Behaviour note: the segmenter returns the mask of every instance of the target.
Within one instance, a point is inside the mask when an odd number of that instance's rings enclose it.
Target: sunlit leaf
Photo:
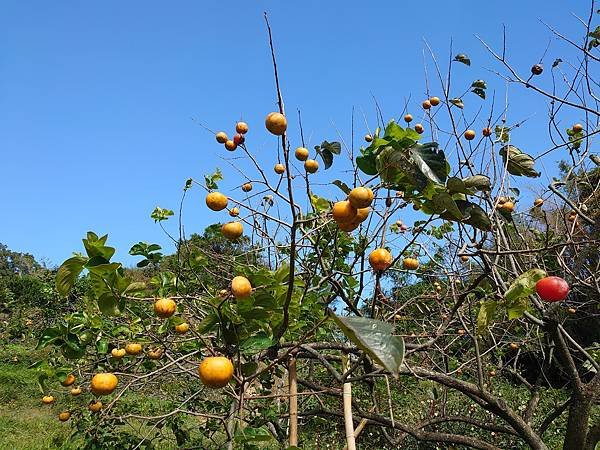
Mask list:
[[[403,338],[393,335],[394,329],[393,324],[368,318],[360,317],[344,317],[331,314],[332,318],[349,340],[371,356],[373,359],[396,377],[398,376],[399,369],[403,361],[405,348]]]

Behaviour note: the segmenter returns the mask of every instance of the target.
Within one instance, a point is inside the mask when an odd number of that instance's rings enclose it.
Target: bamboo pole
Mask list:
[[[298,446],[298,408],[297,383],[296,358],[291,357],[288,364],[289,388],[289,446]]]
[[[344,416],[346,439],[347,444],[346,445],[347,450],[356,450],[355,435],[352,412],[352,404],[351,383],[343,383],[343,404]],[[349,360],[348,356],[344,354],[342,357],[342,364],[344,374],[349,368]]]

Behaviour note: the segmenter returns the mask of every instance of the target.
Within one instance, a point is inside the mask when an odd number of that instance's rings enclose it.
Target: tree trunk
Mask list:
[[[580,450],[585,448],[588,431],[588,423],[592,406],[592,394],[587,392],[587,388],[582,391],[575,391],[570,405],[567,425],[567,429],[563,446],[563,450]]]

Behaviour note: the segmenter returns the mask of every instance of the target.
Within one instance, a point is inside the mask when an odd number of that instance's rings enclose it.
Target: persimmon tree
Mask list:
[[[483,79],[457,87],[454,72],[470,70],[471,58],[459,52],[444,70],[432,51],[424,99],[399,111],[399,119],[385,120],[379,111],[359,150],[340,137],[307,149],[300,112],[286,112],[269,24],[278,110],[267,114],[265,124],[236,123],[235,133],[215,132],[216,141],[235,169],[243,157],[245,166],[233,184],[219,172],[186,180],[179,214],[157,207],[151,216],[175,242],[176,254],[164,257],[158,245],[139,242],[129,252],[141,258],[136,272],[115,261],[107,237],[90,232],[83,240],[84,252],[67,259],[57,271],[57,291],[65,296],[83,272],[90,282],[83,310],[69,315],[42,334],[39,346],[52,346],[51,358],[38,364],[45,403],[56,404],[62,420],[76,421],[76,435],[88,447],[148,448],[170,440],[181,448],[230,448],[319,447],[301,430],[325,418],[342,430],[348,450],[367,438],[372,440],[365,448],[408,448],[414,440],[483,449],[519,448],[548,449],[548,430],[555,426],[566,449],[594,448],[600,436],[597,405],[600,393],[598,345],[577,330],[580,323],[589,328],[598,324],[599,289],[597,208],[598,204],[598,158],[591,152],[600,117],[593,67],[598,67],[600,38],[592,7],[581,44],[550,29],[572,48],[572,61],[564,54],[547,68],[546,58],[523,71],[510,64],[507,48],[496,50],[484,43],[501,67],[497,74],[509,84],[536,92],[548,109],[548,137],[531,150],[512,140],[512,131],[527,124],[511,121],[509,104],[499,105]],[[207,213],[223,223],[209,227],[204,236],[185,236],[181,210],[203,197]],[[541,177],[540,159],[564,161],[551,183],[532,200],[521,194],[523,180]],[[253,150],[253,135],[272,136],[273,151],[267,156]],[[420,217],[412,225],[402,219],[409,207]],[[69,398],[61,384],[85,391]],[[172,221],[178,221],[176,234],[167,230]],[[506,385],[520,396],[506,397]],[[404,404],[402,398],[424,400]]]

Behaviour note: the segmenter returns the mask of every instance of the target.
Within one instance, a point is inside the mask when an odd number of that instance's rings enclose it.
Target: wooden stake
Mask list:
[[[348,450],[356,450],[354,426],[352,412],[352,404],[351,383],[343,383],[343,404],[345,427],[346,439],[347,443],[346,446]],[[349,369],[350,365],[348,356],[344,354],[342,357],[342,364],[344,373]]]
[[[298,446],[298,409],[297,386],[297,381],[296,360],[293,356],[289,361],[288,365],[289,385],[289,446]]]

